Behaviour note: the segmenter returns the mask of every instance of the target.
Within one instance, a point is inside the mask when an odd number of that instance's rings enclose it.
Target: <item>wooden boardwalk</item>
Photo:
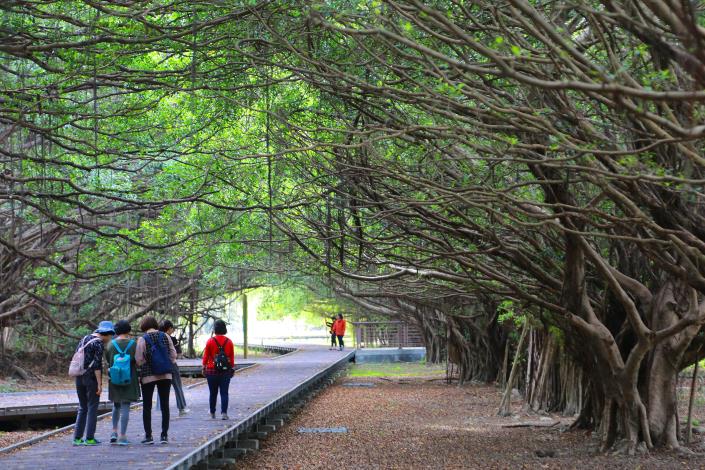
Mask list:
[[[69,389],[67,390],[50,390],[26,392],[10,392],[0,393],[0,417],[5,409],[15,409],[27,406],[47,406],[60,405],[77,404],[76,389]],[[201,363],[201,359],[178,359],[179,366],[183,369],[198,369],[200,372]],[[238,367],[246,363],[247,365],[256,364],[265,359],[247,359],[249,360],[238,361]],[[108,391],[106,386],[101,397],[101,402],[107,402],[108,398]]]
[[[186,458],[192,452],[214,438],[246,421],[261,409],[322,372],[355,354],[351,351],[339,352],[316,346],[302,346],[298,351],[275,359],[258,361],[258,365],[234,376],[230,388],[229,421],[213,420],[209,418],[207,386],[203,385],[186,391],[186,397],[191,413],[183,418],[174,417],[176,409],[172,393],[172,417],[169,434],[170,443],[166,445],[143,446],[138,443],[143,437],[141,409],[131,411],[128,436],[132,444],[126,447],[112,446],[108,442],[111,430],[110,418],[99,421],[96,436],[104,444],[93,447],[71,447],[71,434],[62,434],[22,449],[0,456],[0,468],[14,469],[73,469],[78,465],[93,469],[110,469],[121,468],[154,470],[168,467]],[[153,409],[153,426],[155,438],[160,436],[160,412]]]
[[[23,419],[39,419],[57,417],[62,417],[77,411],[78,403],[75,389],[69,390],[51,390],[28,392],[14,392],[0,393],[0,421]],[[200,376],[201,363],[200,359],[193,360],[185,359],[178,361],[181,368],[182,375],[190,375],[197,372]],[[108,391],[106,386],[101,396],[99,407],[99,412],[103,413],[110,410],[112,405],[108,400]],[[256,359],[237,363],[238,369],[258,364],[261,359]]]

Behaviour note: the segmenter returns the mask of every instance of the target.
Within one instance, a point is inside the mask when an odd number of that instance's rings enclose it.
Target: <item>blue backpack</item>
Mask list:
[[[109,370],[110,380],[114,385],[123,386],[131,383],[131,356],[127,352],[134,343],[134,340],[130,340],[124,351],[120,348],[116,340],[112,340],[112,344],[118,354],[113,357],[113,363]]]
[[[148,358],[151,371],[153,375],[159,375],[173,372],[172,371],[172,363],[169,357],[167,346],[164,345],[161,340],[162,335],[166,335],[163,332],[159,332],[156,342],[152,342],[149,333],[145,334],[144,338],[148,346]]]

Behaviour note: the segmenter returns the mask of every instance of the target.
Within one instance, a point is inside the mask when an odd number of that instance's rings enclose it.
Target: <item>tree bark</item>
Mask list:
[[[521,350],[523,349],[529,329],[528,322],[525,322],[518,344],[509,378],[504,393],[500,406],[498,414],[501,416],[507,416],[511,414],[510,407],[511,393],[518,373],[521,356]]]

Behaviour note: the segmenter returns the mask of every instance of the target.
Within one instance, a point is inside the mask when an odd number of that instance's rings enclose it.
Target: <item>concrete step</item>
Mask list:
[[[259,448],[259,440],[255,439],[238,439],[237,444],[237,448],[254,450],[258,450]]]
[[[259,431],[253,431],[243,434],[242,437],[244,439],[250,439],[261,440],[266,438],[268,434],[267,432]]]
[[[227,442],[223,447],[225,449],[232,449],[237,448],[237,436],[236,438]]]
[[[271,433],[276,431],[277,427],[275,425],[265,424],[261,424],[256,427],[257,432]]]
[[[237,464],[237,460],[233,458],[215,458],[208,460],[208,468],[230,468]]]
[[[224,457],[229,458],[238,459],[236,458],[241,458],[249,453],[253,452],[253,450],[251,449],[237,448],[233,448],[231,449],[225,449],[223,452]]]

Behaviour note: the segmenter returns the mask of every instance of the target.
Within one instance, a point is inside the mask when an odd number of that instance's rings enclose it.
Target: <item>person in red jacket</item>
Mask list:
[[[343,338],[345,334],[346,326],[346,322],[344,319],[342,314],[338,314],[338,318],[333,325],[333,330],[338,340],[339,349],[341,352],[344,348]]]
[[[224,320],[216,320],[214,323],[214,331],[215,335],[208,340],[205,347],[202,361],[203,369],[203,373],[207,380],[209,389],[209,402],[211,419],[215,419],[216,415],[216,405],[218,393],[220,391],[221,405],[221,417],[224,421],[229,419],[227,412],[229,397],[229,389],[230,381],[233,375],[235,363],[234,356],[234,346],[231,340],[225,336],[227,333],[227,328]]]

